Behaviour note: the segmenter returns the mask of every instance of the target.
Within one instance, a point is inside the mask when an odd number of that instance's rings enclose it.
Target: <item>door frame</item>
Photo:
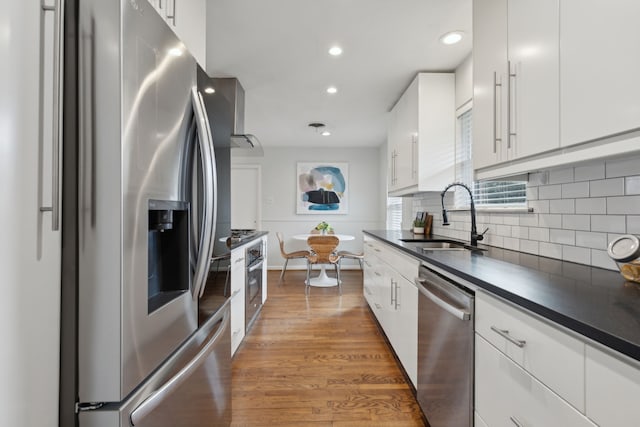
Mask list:
[[[231,164],[231,173],[233,177],[233,171],[238,169],[253,170],[257,171],[257,181],[255,186],[256,192],[256,204],[257,208],[256,217],[256,229],[261,231],[262,227],[262,173],[262,169],[260,164]],[[232,213],[231,222],[233,222],[233,211]],[[233,207],[233,203],[231,203],[231,207]]]

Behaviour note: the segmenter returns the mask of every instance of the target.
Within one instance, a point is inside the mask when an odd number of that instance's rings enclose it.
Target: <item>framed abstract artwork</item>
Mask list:
[[[317,214],[321,215],[332,214],[348,214],[348,163],[344,162],[297,162],[297,203],[296,210],[297,214]]]

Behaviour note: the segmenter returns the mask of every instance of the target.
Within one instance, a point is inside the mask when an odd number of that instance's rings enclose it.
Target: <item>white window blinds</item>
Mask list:
[[[482,208],[526,207],[526,181],[496,181],[474,182],[473,177],[472,148],[472,110],[468,109],[457,117],[456,164],[456,180],[467,185],[472,189],[476,206]],[[454,204],[456,208],[464,208],[469,206],[469,197],[467,191],[455,191]]]
[[[387,197],[387,207],[386,228],[390,230],[400,230],[402,223],[402,197]]]

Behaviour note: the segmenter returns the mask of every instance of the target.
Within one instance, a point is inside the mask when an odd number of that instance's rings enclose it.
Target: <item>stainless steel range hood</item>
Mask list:
[[[264,153],[261,145],[256,135],[244,133],[245,93],[244,89],[237,78],[212,78],[215,92],[220,102],[215,103],[214,115],[219,118],[224,118],[226,122],[230,119],[230,146],[235,154],[243,156],[262,156]],[[215,128],[214,130],[214,140],[215,138]]]

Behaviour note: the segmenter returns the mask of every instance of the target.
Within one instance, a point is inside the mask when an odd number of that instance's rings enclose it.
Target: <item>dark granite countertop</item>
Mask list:
[[[618,272],[524,253],[480,245],[485,251],[422,251],[420,243],[404,242],[400,240],[415,237],[412,233],[405,231],[375,230],[364,230],[365,234],[379,239],[413,256],[430,263],[490,292],[604,345],[640,361],[640,285],[625,281]],[[434,239],[457,240],[441,236],[430,236]]]

